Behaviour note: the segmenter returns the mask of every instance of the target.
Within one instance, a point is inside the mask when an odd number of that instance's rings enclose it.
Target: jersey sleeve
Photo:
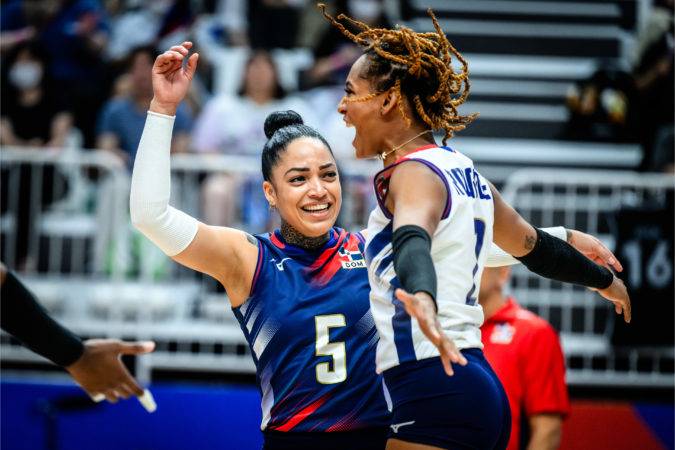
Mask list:
[[[528,355],[524,360],[523,374],[524,386],[523,405],[526,416],[545,413],[559,414],[565,417],[569,412],[569,400],[565,378],[565,363],[558,337],[551,326],[546,323],[533,330],[528,351]]]

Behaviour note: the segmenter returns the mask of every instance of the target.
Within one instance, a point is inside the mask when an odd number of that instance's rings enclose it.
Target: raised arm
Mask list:
[[[494,202],[494,212],[493,241],[506,252],[517,258],[531,271],[549,279],[582,285],[598,291],[601,295],[613,303],[617,314],[624,313],[624,319],[629,323],[631,316],[631,306],[626,287],[620,279],[613,275],[611,271],[592,262],[564,241],[550,236],[532,226],[526,221],[509,205],[503,200],[495,187],[490,184]]]
[[[133,169],[130,200],[130,211],[132,224],[176,262],[213,277],[223,284],[233,306],[239,306],[248,297],[258,254],[258,247],[255,238],[242,231],[224,227],[209,226],[170,206],[170,154],[172,129],[177,107],[186,94],[196,69],[198,54],[192,54],[187,60],[187,64],[183,64],[192,45],[189,41],[158,55],[152,70],[153,88],[154,95],[140,142]]]

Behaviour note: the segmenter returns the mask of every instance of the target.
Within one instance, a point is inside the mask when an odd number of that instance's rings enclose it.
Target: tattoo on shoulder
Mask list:
[[[529,235],[525,237],[525,243],[524,245],[527,250],[532,250],[534,247],[536,243],[536,237],[534,236],[529,236]]]
[[[248,233],[245,233],[247,240],[251,245],[257,246],[257,241],[255,237]]]

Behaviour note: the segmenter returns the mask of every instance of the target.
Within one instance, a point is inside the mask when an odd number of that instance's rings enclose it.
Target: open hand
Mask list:
[[[187,41],[179,45],[174,46],[157,57],[152,68],[152,80],[154,96],[149,110],[168,115],[175,115],[176,109],[187,93],[195,72],[199,55],[195,52],[187,60],[187,65],[182,65],[192,46],[191,42]]]
[[[109,402],[116,403],[120,397],[126,399],[132,396],[142,396],[144,392],[142,388],[127,370],[121,360],[121,355],[139,355],[153,351],[155,346],[154,342],[125,342],[115,339],[91,339],[84,342],[85,350],[81,357],[74,363],[65,368],[79,385],[96,401],[103,395]]]
[[[612,283],[609,287],[601,290],[597,288],[597,292],[605,298],[614,304],[616,314],[622,314],[623,312],[625,322],[630,324],[631,318],[631,304],[627,289],[622,280],[615,276],[614,277]]]
[[[418,321],[420,328],[425,335],[437,348],[446,373],[449,377],[454,374],[451,363],[459,364],[463,366],[468,362],[455,345],[453,341],[449,339],[442,329],[437,316],[434,302],[430,296],[424,292],[419,292],[413,295],[402,289],[396,289],[395,295],[404,305],[407,313]]]

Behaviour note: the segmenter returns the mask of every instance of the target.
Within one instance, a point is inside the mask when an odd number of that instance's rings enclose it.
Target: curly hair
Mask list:
[[[470,89],[468,63],[448,40],[431,9],[426,10],[433,21],[435,32],[419,33],[407,27],[398,26],[394,29],[373,28],[362,22],[341,14],[335,18],[327,13],[325,4],[318,4],[325,18],[349,39],[363,48],[369,59],[369,64],[364,74],[367,79],[371,80],[376,92],[351,101],[366,101],[393,87],[399,98],[407,97],[410,102],[415,115],[433,130],[443,130],[445,134],[443,140],[443,144],[457,132],[463,129],[477,117],[477,113],[461,116],[456,108],[467,100]],[[403,102],[398,102],[398,109],[403,118],[410,127],[411,121],[404,109]],[[461,70],[456,72],[452,66],[453,54],[461,64]],[[357,34],[350,32],[341,21],[345,21],[358,30]]]

